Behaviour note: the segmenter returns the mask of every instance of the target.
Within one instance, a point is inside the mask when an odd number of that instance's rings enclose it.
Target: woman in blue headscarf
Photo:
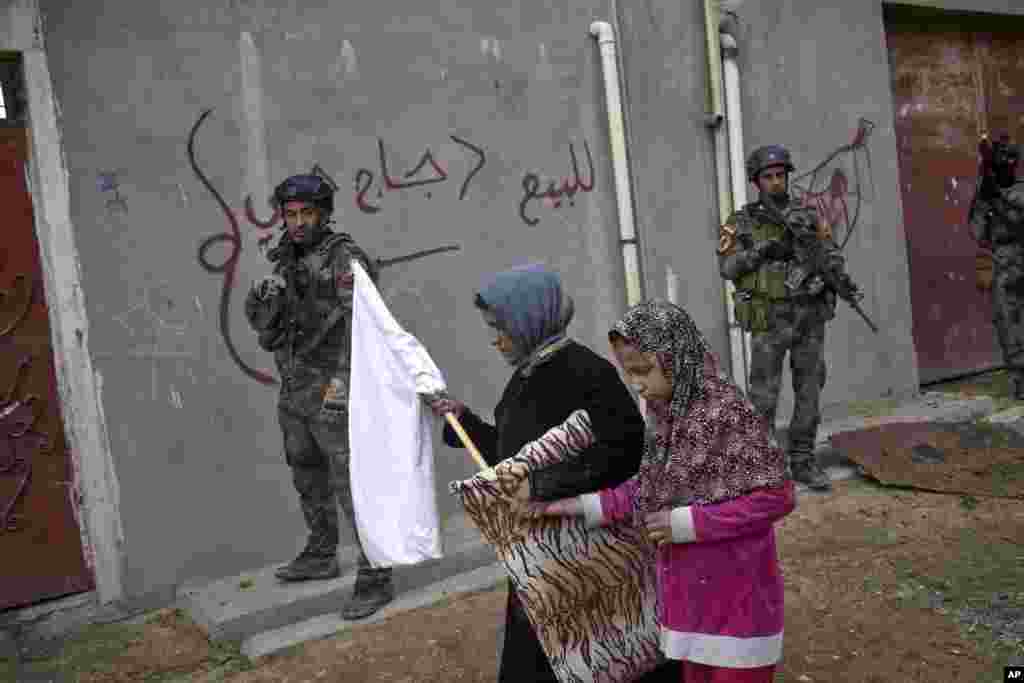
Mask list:
[[[566,330],[574,316],[573,300],[563,291],[559,275],[540,264],[530,264],[499,273],[490,278],[475,296],[475,303],[492,335],[491,343],[507,363],[515,369],[494,412],[493,426],[456,400],[444,397],[431,405],[437,415],[453,411],[489,466],[516,455],[524,445],[539,438],[549,429],[563,423],[575,410],[584,409],[589,413],[597,440],[582,457],[531,472],[525,489],[531,501],[549,501],[613,487],[637,473],[645,439],[645,424],[634,401],[611,362],[567,336]],[[510,584],[499,683],[532,681],[558,682],[515,592]],[[643,680],[680,680],[675,664],[669,663]],[[451,427],[445,425],[444,440],[449,447],[463,447]]]

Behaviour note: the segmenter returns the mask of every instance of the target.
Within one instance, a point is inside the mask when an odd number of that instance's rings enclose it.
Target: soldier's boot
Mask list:
[[[373,569],[365,567],[360,567],[357,574],[353,593],[340,612],[345,620],[353,620],[365,618],[375,613],[394,599],[394,588],[392,580],[392,572],[391,568],[379,569]]]
[[[340,569],[335,552],[332,551],[329,555],[317,551],[307,546],[292,562],[279,568],[275,572],[275,576],[278,580],[286,582],[294,582],[312,580],[323,580],[336,578],[340,576]]]
[[[813,454],[792,454],[791,459],[791,467],[792,477],[795,481],[805,484],[809,489],[820,491],[829,491],[833,488],[826,472],[821,468]]]

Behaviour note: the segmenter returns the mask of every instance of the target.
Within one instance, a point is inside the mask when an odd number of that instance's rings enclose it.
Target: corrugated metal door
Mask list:
[[[72,471],[65,441],[51,347],[49,323],[30,199],[25,186],[23,144],[5,144],[5,135],[0,135],[0,205],[3,209],[3,239],[0,243],[0,476],[0,609],[25,605],[68,594],[91,590],[95,583],[83,557],[82,539],[73,506]]]
[[[982,133],[1005,131],[1021,142],[1024,118],[1019,93],[1024,94],[1024,61],[1019,45],[1024,36],[1024,22],[1020,18],[956,14],[920,8],[888,7],[884,14],[896,118],[895,125],[910,273],[914,336],[922,384],[1002,365],[1001,357],[992,324],[990,295],[975,288],[975,243],[967,228],[967,214],[977,181],[977,143]]]

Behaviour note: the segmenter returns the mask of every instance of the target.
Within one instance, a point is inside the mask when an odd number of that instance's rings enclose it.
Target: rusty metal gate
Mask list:
[[[977,289],[975,282],[976,244],[967,227],[967,212],[976,187],[978,160],[977,146],[981,133],[1006,131],[1018,141],[1024,141],[1024,54],[1019,47],[1024,38],[1024,18],[943,12],[931,9],[887,6],[884,15],[895,112],[895,125],[910,276],[914,339],[922,384],[1000,366],[1002,361],[993,326],[990,295]]]
[[[80,529],[74,514],[72,470],[65,440],[51,347],[49,322],[30,199],[25,184],[25,129],[0,129],[0,204],[3,208],[3,238],[0,242],[0,498],[0,609],[25,605],[60,596],[91,590],[95,584],[84,558]]]

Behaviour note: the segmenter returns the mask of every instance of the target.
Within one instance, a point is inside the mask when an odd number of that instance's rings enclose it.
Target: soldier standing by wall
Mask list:
[[[814,448],[820,417],[820,393],[826,381],[824,347],[826,322],[835,316],[836,290],[825,283],[840,281],[848,294],[860,295],[843,270],[845,264],[828,227],[820,221],[814,210],[789,200],[789,175],[794,169],[789,152],[780,146],[765,146],[753,151],[746,164],[748,179],[758,187],[759,199],[734,213],[722,227],[719,251],[720,275],[736,283],[735,308],[737,323],[752,336],[749,394],[752,401],[774,430],[784,359],[789,351],[795,402],[788,435],[788,463],[793,478],[817,490],[831,490],[829,479],[815,459]],[[808,241],[814,245],[810,251],[803,249]]]
[[[992,294],[993,298],[993,321],[1006,366],[1012,377],[1015,400],[1024,400],[1024,267],[1024,183],[1016,178],[1016,171],[1020,156],[1019,148],[1011,143],[1006,135],[993,142],[983,139],[981,145],[982,169],[979,180],[979,188],[971,207],[969,215],[972,229],[978,241],[992,250],[993,258]]]
[[[350,259],[358,258],[376,283],[377,264],[345,233],[333,233],[329,225],[333,207],[333,188],[319,175],[298,175],[287,178],[274,191],[273,201],[285,218],[285,231],[276,248],[268,252],[268,258],[274,265],[272,274],[255,282],[246,300],[247,319],[258,335],[260,347],[273,352],[281,380],[278,415],[284,439],[284,449],[309,533],[306,545],[298,557],[275,572],[282,582],[334,578],[340,575],[336,552],[339,541],[338,502],[358,544],[349,479],[348,396],[351,355],[351,323],[353,284]],[[354,594],[341,611],[346,619],[367,617],[394,598],[390,568],[372,569],[360,545]]]

